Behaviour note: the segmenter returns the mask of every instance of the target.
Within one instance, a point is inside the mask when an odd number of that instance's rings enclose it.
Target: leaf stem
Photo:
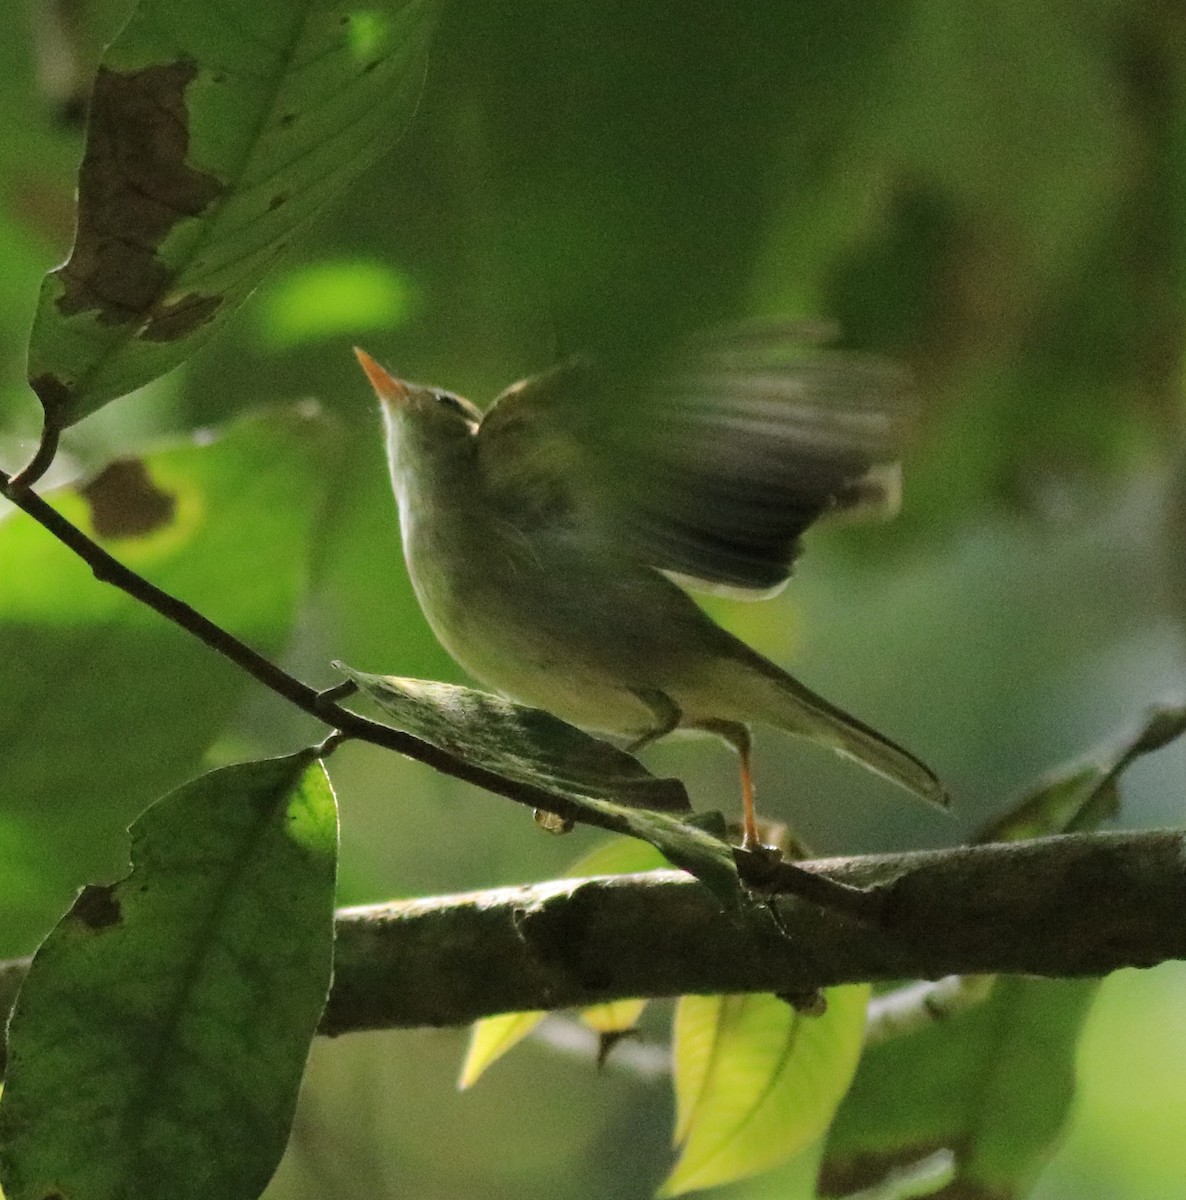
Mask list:
[[[44,419],[41,436],[38,447],[28,464],[9,481],[6,476],[3,488],[6,492],[8,488],[28,489],[41,479],[52,463],[57,453],[61,429],[47,414]]]

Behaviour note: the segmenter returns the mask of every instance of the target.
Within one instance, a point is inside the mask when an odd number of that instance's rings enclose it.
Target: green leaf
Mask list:
[[[394,0],[362,10],[343,0],[228,0],[197,6],[185,0],[142,0],[101,63],[92,98],[85,154],[80,172],[77,233],[69,260],[44,281],[32,336],[28,374],[52,425],[66,426],[184,362],[252,291],[287,248],[296,230],[328,205],[360,172],[393,145],[412,115],[420,90],[439,0]]]
[[[658,809],[685,811],[689,806],[683,786],[675,779],[656,779],[633,756],[587,734],[541,710],[519,705],[498,696],[457,685],[368,674],[337,663],[333,664],[375,700],[392,719],[390,724],[500,778],[544,792],[555,803],[557,815],[639,838],[656,847],[672,863],[695,875],[727,904],[738,901],[740,886],[731,848],[725,842]]]
[[[869,1047],[831,1129],[819,1178],[820,1196],[850,1196],[932,1161],[937,1151],[948,1150],[955,1165],[950,1197],[975,1196],[980,1200],[1006,1200],[1023,1197],[1056,1144],[1068,1117],[1074,1090],[1074,1062],[1079,1033],[1099,985],[1097,980],[1043,980],[1000,977],[986,1002],[915,1029],[911,1034]]]
[[[663,856],[655,847],[630,837],[615,837],[595,846],[570,864],[563,873],[564,877],[572,878],[589,877],[600,875],[629,874],[667,868],[669,864]]]
[[[548,1015],[547,1010],[503,1014],[478,1021],[472,1026],[469,1043],[457,1086],[463,1090],[471,1087],[490,1066],[531,1033]]]
[[[117,872],[126,854],[121,828],[151,800],[192,775],[253,684],[243,672],[155,613],[94,577],[84,564],[22,512],[11,511],[0,522],[0,691],[8,699],[0,713],[0,743],[4,748],[4,803],[10,864],[28,863],[29,891],[8,894],[0,951],[28,953],[81,881]],[[271,413],[113,467],[87,483],[47,495],[56,508],[129,566],[266,654],[282,649],[307,583],[307,565],[336,456],[324,423],[301,410]]]
[[[1137,726],[1106,741],[1078,762],[1054,773],[1041,782],[1009,813],[980,832],[975,840],[979,842],[1018,840],[1054,833],[1089,831],[1119,811],[1118,779],[1121,774],[1141,756],[1157,751],[1186,733],[1186,705],[1160,705],[1152,708]]]
[[[131,873],[116,885],[87,887],[38,951],[22,989],[10,1024],[7,1080],[0,1103],[0,1171],[8,1200],[68,1196],[71,1200],[254,1199],[267,1183],[285,1147],[308,1049],[328,993],[331,971],[337,828],[335,801],[323,768],[307,753],[225,768],[187,784],[148,809],[132,826]]]
[[[869,989],[865,984],[829,989],[823,1016],[805,1016],[775,996],[682,997],[677,1008],[675,1032],[676,1141],[682,1148],[678,1162],[658,1194],[669,1196],[734,1181],[778,1165],[822,1135],[851,1082],[859,1058]]]

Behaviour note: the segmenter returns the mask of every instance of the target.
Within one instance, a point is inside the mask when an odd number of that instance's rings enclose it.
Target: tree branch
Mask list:
[[[856,886],[873,889],[882,899],[881,920],[867,923],[792,896],[758,898],[740,911],[725,912],[703,886],[681,871],[569,880],[341,910],[338,915],[334,983],[320,1032],[329,1035],[368,1029],[462,1025],[492,1013],[585,1006],[620,998],[758,992],[802,994],[842,983],[1001,973],[1062,977],[1102,975],[1122,967],[1148,967],[1186,954],[1186,831],[1084,834],[925,852],[828,860],[805,865]],[[9,1007],[28,960],[0,964],[0,1007]]]

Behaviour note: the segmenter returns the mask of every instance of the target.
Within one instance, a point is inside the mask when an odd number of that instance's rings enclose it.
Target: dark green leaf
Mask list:
[[[609,800],[632,807],[681,812],[690,808],[684,788],[677,780],[655,778],[635,757],[539,709],[520,705],[496,695],[451,684],[363,673],[337,662],[333,665],[353,680],[398,722],[396,726],[457,756],[506,777],[562,795]]]
[[[322,766],[304,754],[224,768],[188,784],[154,805],[132,826],[132,873],[115,885],[87,887],[38,952],[23,986],[10,1025],[8,1071],[0,1108],[0,1170],[9,1200],[65,1196],[71,1200],[252,1199],[261,1192],[284,1150],[308,1049],[325,1001],[331,975],[337,824],[333,795]]]
[[[146,383],[188,358],[250,293],[287,248],[296,229],[321,210],[401,135],[419,95],[438,0],[397,0],[367,9],[325,0],[228,0],[197,8],[186,0],[143,0],[103,59],[92,96],[86,150],[80,174],[77,233],[69,261],[45,278],[32,337],[28,375],[53,425],[70,425],[110,400]]]
[[[1073,1096],[1075,1052],[1081,1027],[1099,985],[1095,980],[1061,981],[1001,978],[987,1002],[917,1028],[910,1034],[868,1048],[829,1135],[819,1183],[821,1196],[850,1196],[923,1164],[945,1150],[952,1157],[956,1178],[945,1196],[1000,1200],[1024,1196],[1037,1172],[1049,1157],[1067,1120]]]
[[[1120,775],[1139,757],[1162,748],[1186,732],[1186,705],[1165,705],[1152,708],[1140,725],[1100,745],[1081,761],[1060,770],[1041,782],[1010,812],[981,831],[975,840],[979,842],[1018,840],[1051,834],[1090,831],[1115,815],[1119,808],[1118,780]]]
[[[685,789],[677,780],[655,778],[631,755],[587,734],[541,710],[519,705],[500,697],[456,685],[363,673],[339,663],[334,665],[355,682],[385,710],[394,726],[502,778],[537,790],[558,801],[557,814],[648,841],[676,865],[690,871],[725,900],[737,899],[738,877],[729,845],[696,827],[666,814],[688,810]]]

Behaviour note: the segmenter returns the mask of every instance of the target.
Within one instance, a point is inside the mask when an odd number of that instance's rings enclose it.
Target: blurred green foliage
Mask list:
[[[305,231],[272,281],[184,367],[71,429],[57,469],[59,481],[276,402],[315,396],[336,428],[335,454],[321,458],[280,436],[230,470],[217,445],[207,448],[209,491],[209,529],[155,577],[232,626],[238,606],[262,605],[241,630],[315,683],[331,684],[333,657],[376,672],[461,680],[422,622],[402,568],[373,402],[348,353],[357,340],[400,372],[486,401],[512,379],[580,350],[632,365],[686,329],[758,312],[834,317],[848,343],[890,351],[915,369],[926,413],[897,524],[818,534],[786,596],[765,606],[714,605],[714,613],[812,685],[931,760],[956,796],[956,824],[897,803],[876,780],[776,737],[758,741],[762,811],[789,818],[810,843],[835,851],[949,842],[1005,805],[1032,776],[1076,754],[1183,680],[1186,668],[1181,360],[1186,311],[1186,16],[1165,0],[1015,0],[687,4],[526,0],[447,7],[433,46],[421,105],[406,138]],[[121,827],[154,791],[183,782],[199,761],[291,749],[308,739],[308,724],[145,614],[125,620],[95,582],[48,543],[35,566],[12,517],[0,529],[0,597],[34,593],[62,573],[61,593],[32,613],[0,612],[7,675],[0,773],[8,952],[29,951],[79,885],[113,860]],[[348,1195],[646,1197],[668,1171],[669,1100],[663,1086],[610,1069],[603,1076],[529,1047],[462,1099],[453,1092],[462,1034],[366,1035],[316,1047],[292,1149],[269,1194],[277,1200]],[[121,0],[41,0],[0,14],[0,465],[17,468],[33,450],[39,410],[25,380],[25,351],[42,275],[69,251],[82,96],[100,51],[130,7]],[[1040,1199],[1164,1200],[1186,1171],[1178,1129],[1184,1112],[1181,971],[1109,980],[1082,1054],[1082,1104],[1065,1149],[1034,1192]],[[345,747],[331,762],[344,813],[343,899],[350,901],[502,883],[556,873],[588,836],[546,840],[520,810],[369,748]],[[1186,760],[1173,749],[1133,769],[1125,822],[1181,823]],[[728,807],[737,787],[733,762],[714,745],[656,746],[647,761],[686,778],[698,807]],[[734,1188],[735,1196],[806,1195],[807,1169]],[[98,789],[120,747],[151,771]],[[149,651],[156,667],[122,671]]]

